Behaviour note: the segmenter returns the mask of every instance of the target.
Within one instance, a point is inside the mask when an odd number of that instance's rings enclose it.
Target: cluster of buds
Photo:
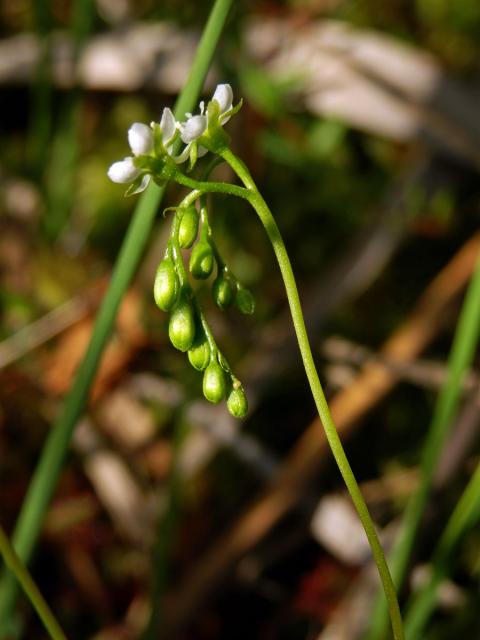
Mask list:
[[[242,285],[223,261],[213,240],[206,207],[202,206],[200,215],[194,205],[176,209],[171,235],[164,257],[157,269],[154,285],[154,296],[157,306],[163,311],[170,313],[168,334],[172,345],[179,350],[187,353],[192,366],[203,373],[203,394],[208,401],[218,403],[227,397],[227,407],[234,417],[244,417],[248,407],[245,393],[240,382],[234,374],[224,355],[220,351],[188,280],[187,270],[183,261],[181,249],[191,249],[188,270],[195,279],[206,280],[217,270],[212,286],[213,299],[218,308],[225,309],[234,303],[241,313],[250,314],[254,311],[255,303],[251,292]]]

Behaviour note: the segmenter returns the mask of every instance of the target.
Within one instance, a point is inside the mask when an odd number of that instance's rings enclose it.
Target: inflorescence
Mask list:
[[[241,313],[250,314],[254,313],[255,303],[252,293],[240,283],[222,258],[215,243],[209,222],[205,194],[197,188],[176,207],[169,239],[164,256],[157,269],[154,285],[154,299],[159,309],[170,314],[168,331],[170,340],[174,347],[187,354],[192,367],[203,372],[203,394],[209,402],[217,403],[226,398],[228,410],[234,417],[244,417],[248,408],[247,399],[241,383],[236,377],[226,359],[219,349],[189,281],[182,250],[191,249],[187,270],[194,279],[205,280],[216,274],[211,286],[214,303],[222,310],[234,304]],[[200,114],[187,113],[185,122],[177,122],[170,109],[164,109],[159,123],[153,122],[149,126],[142,123],[133,123],[128,132],[128,141],[133,155],[111,165],[107,173],[112,181],[129,185],[126,196],[144,191],[151,179],[160,184],[183,175],[177,167],[189,159],[189,171],[193,169],[197,160],[209,151],[218,152],[228,145],[228,137],[222,126],[241,108],[241,103],[233,107],[233,92],[229,84],[219,84],[206,108],[203,100],[199,106]],[[179,153],[175,153],[181,141],[185,146]],[[197,210],[196,199],[201,206]]]

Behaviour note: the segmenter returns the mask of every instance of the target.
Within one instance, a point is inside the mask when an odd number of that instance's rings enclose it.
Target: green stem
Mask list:
[[[207,230],[208,240],[213,251],[217,267],[217,276],[221,273],[229,273],[232,279],[236,282],[236,279],[225,263],[216,244],[211,230],[206,202],[206,197],[204,194],[201,198],[201,205],[200,212],[202,224]]]
[[[48,632],[53,640],[67,640],[60,626],[25,566],[21,561],[10,544],[9,540],[0,524],[0,552],[4,560],[5,564],[26,593]]]
[[[391,556],[391,565],[392,575],[397,588],[401,587],[405,577],[417,532],[420,525],[431,490],[436,464],[450,427],[457,411],[462,392],[462,384],[464,376],[474,357],[480,330],[480,258],[468,289],[457,326],[448,362],[448,375],[437,401],[422,454],[420,483],[418,488],[407,504],[400,532]],[[385,636],[386,618],[383,601],[378,600],[374,608],[369,638],[376,639]]]
[[[308,338],[297,288],[291,264],[280,231],[268,206],[258,190],[245,164],[228,149],[220,154],[228,162],[250,193],[249,202],[257,213],[271,242],[282,274],[296,334],[305,370],[326,437],[366,533],[380,576],[388,605],[393,633],[395,640],[402,640],[404,636],[401,616],[394,585],[373,523],[343,448],[335,426],[317,373]]]
[[[48,505],[57,483],[74,428],[84,408],[103,351],[110,336],[121,300],[132,279],[150,234],[158,207],[163,197],[164,189],[152,185],[143,195],[138,203],[114,268],[110,285],[96,320],[88,350],[78,372],[73,386],[68,395],[63,408],[49,434],[23,504],[13,536],[13,546],[24,563],[28,563],[33,552]],[[199,94],[233,0],[216,0],[202,35],[189,76],[176,104],[175,113],[177,118],[183,118],[184,113],[193,109]],[[16,595],[16,585],[12,576],[5,572],[0,581],[0,619],[4,624],[9,620]]]
[[[220,182],[213,182],[199,181],[189,177],[178,171],[173,177],[174,180],[180,184],[199,191],[202,193],[221,193],[227,195],[231,195],[243,198],[249,200],[251,196],[249,190],[232,184]]]

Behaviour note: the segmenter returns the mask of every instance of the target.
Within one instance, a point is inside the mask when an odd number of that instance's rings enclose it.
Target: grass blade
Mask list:
[[[442,580],[449,574],[450,562],[456,547],[467,530],[476,524],[480,518],[480,463],[470,480],[449,520],[432,557],[432,574],[428,584],[412,596],[411,602],[407,608],[405,624],[408,640],[417,640],[422,637],[423,630],[435,608],[437,589]]]
[[[448,361],[448,376],[438,398],[423,452],[419,487],[408,503],[399,537],[390,559],[390,566],[393,578],[398,590],[403,583],[408,566],[416,534],[420,525],[432,486],[433,477],[438,459],[450,427],[457,411],[461,397],[464,374],[472,363],[478,341],[480,329],[480,260],[479,260],[464,300]],[[369,638],[385,637],[387,620],[383,600],[378,599],[375,606]]]
[[[13,545],[20,559],[27,564],[31,557],[38,538],[48,505],[55,489],[74,428],[83,410],[104,348],[110,336],[121,300],[133,277],[147,242],[164,190],[152,184],[138,202],[113,271],[111,282],[97,317],[88,349],[59,417],[51,429],[32,479],[13,534]],[[185,111],[192,110],[198,97],[233,0],[216,0],[198,46],[188,79],[175,106],[176,116],[183,116]],[[5,573],[0,581],[0,619],[4,624],[9,620],[16,595],[16,584],[11,574]]]

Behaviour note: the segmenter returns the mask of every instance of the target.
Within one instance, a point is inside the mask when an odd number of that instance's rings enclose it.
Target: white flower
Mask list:
[[[178,124],[180,130],[182,141],[188,145],[195,141],[204,133],[208,126],[208,120],[205,111],[205,105],[203,101],[200,104],[200,115],[193,115],[186,112],[187,120],[183,123]],[[230,116],[225,116],[226,113],[232,109],[233,97],[233,92],[230,84],[218,84],[212,97],[218,104],[220,108],[220,123],[223,124],[229,120]],[[183,158],[185,151],[181,155]]]
[[[133,182],[140,174],[140,170],[134,166],[133,157],[126,157],[124,160],[113,163],[108,170],[107,175],[113,182],[123,184]]]
[[[141,170],[136,167],[134,161],[134,157],[151,153],[154,145],[153,137],[153,133],[150,127],[142,123],[133,123],[128,132],[128,140],[131,150],[134,155],[125,158],[121,161],[116,162],[111,165],[107,173],[108,177],[114,182],[124,184],[133,182],[140,175]],[[147,185],[149,180],[142,180],[143,190]]]
[[[180,129],[181,133],[181,138],[184,143],[188,144],[192,142],[201,136],[204,132],[207,126],[207,120],[206,116],[202,114],[200,115],[196,115],[186,114],[188,118],[186,122],[182,124]]]
[[[202,100],[199,105],[200,109],[200,114],[194,115],[190,113],[186,113],[187,120],[183,123],[178,123],[182,141],[187,145],[180,154],[175,159],[176,163],[181,163],[190,157],[193,151],[192,145],[201,137],[208,127],[208,118],[205,112],[205,104]],[[233,97],[233,92],[230,84],[218,84],[212,97],[218,104],[220,108],[220,114],[219,118],[220,124],[224,124],[230,119],[230,115],[225,115],[232,109]],[[198,145],[196,153],[196,157],[203,157],[208,151],[204,146]]]
[[[137,156],[151,153],[154,145],[153,134],[152,129],[148,126],[142,123],[134,123],[130,128],[128,132],[128,141],[134,156]]]
[[[128,140],[133,156],[127,157],[123,160],[112,164],[107,173],[109,178],[114,182],[124,184],[134,182],[140,175],[142,171],[135,166],[134,158],[138,156],[151,154],[154,149],[154,145],[153,122],[150,127],[142,123],[133,123],[128,132]],[[167,152],[171,153],[173,142],[177,128],[177,123],[170,109],[164,108],[161,118],[160,125],[162,136],[162,141]],[[145,174],[142,180],[134,193],[142,192],[150,182],[150,175]]]
[[[206,115],[204,113],[205,108],[203,100],[200,104],[200,115],[192,115],[190,112],[185,114],[187,118],[186,122],[177,124],[177,126],[180,131],[182,141],[187,145],[179,155],[173,159],[178,163],[182,163],[187,160],[193,151],[193,143],[205,132],[208,123]],[[201,157],[207,153],[207,149],[199,145],[197,148],[197,157]]]

